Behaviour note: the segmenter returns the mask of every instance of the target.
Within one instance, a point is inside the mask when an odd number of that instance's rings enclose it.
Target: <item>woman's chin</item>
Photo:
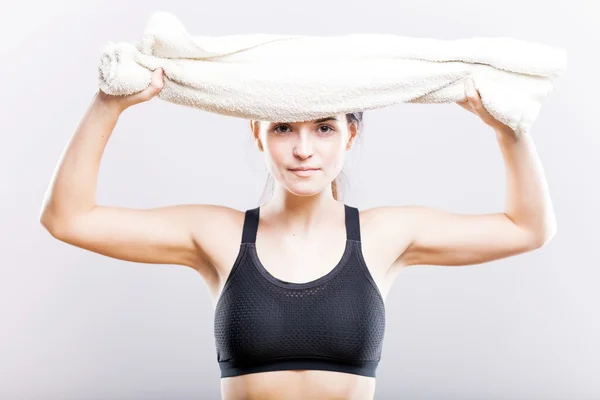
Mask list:
[[[311,196],[319,194],[325,188],[321,185],[319,185],[314,182],[308,183],[299,184],[297,183],[288,185],[286,189],[293,194],[299,196]]]

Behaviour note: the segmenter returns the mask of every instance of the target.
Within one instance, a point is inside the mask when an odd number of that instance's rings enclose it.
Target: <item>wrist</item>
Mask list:
[[[509,128],[496,128],[494,130],[498,141],[501,141],[507,143],[512,143],[516,142],[520,139],[518,135],[517,135],[515,131]]]
[[[111,112],[119,114],[123,112],[127,108],[119,98],[115,96],[108,95],[100,90],[99,89],[94,98],[94,104],[103,109]]]

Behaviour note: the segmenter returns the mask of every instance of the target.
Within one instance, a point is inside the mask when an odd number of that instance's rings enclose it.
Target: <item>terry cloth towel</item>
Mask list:
[[[369,110],[404,103],[447,103],[465,100],[464,81],[471,76],[480,94],[484,106],[493,116],[519,133],[528,131],[538,114],[542,103],[553,90],[553,80],[566,70],[566,50],[505,37],[495,38],[482,37],[452,40],[404,37],[391,34],[372,33],[322,36],[260,34],[209,36],[191,35],[172,13],[156,12],[149,18],[140,42],[109,42],[103,47],[99,68],[99,87],[103,92],[113,95],[127,95],[143,91],[150,83],[152,71],[160,67],[164,72],[164,86],[158,96],[162,100],[224,115],[250,119],[283,122],[307,121],[335,114]]]

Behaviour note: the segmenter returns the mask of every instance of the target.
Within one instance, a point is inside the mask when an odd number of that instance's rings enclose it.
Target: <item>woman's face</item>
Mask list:
[[[259,150],[264,151],[268,170],[275,180],[286,189],[292,193],[301,196],[307,196],[316,194],[330,187],[331,182],[337,177],[343,166],[345,151],[350,148],[356,135],[355,125],[347,123],[345,114],[339,114],[326,118],[304,122],[284,123],[261,121],[258,127],[251,121],[251,125]]]

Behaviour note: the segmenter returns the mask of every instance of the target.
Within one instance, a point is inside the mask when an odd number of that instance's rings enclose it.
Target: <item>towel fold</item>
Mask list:
[[[484,106],[493,116],[519,133],[528,131],[538,114],[542,103],[553,90],[553,81],[566,70],[566,50],[507,37],[491,38],[483,37],[452,40],[407,37],[375,33],[322,36],[260,34],[214,36],[191,35],[174,15],[167,12],[156,12],[150,18],[139,43],[107,42],[102,51],[99,68],[99,87],[103,92],[113,95],[127,95],[143,91],[150,84],[152,71],[159,67],[164,70],[164,86],[158,96],[162,100],[224,115],[250,119],[283,122],[307,121],[335,114],[369,110],[404,103],[450,103],[465,99],[464,80],[471,76],[480,94]]]

